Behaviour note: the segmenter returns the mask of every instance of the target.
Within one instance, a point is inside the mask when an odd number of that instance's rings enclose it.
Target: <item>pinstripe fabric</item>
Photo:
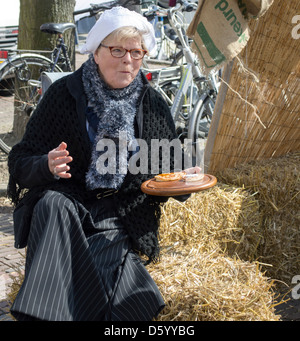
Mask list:
[[[94,320],[125,321],[151,320],[165,305],[156,285],[138,257],[130,249],[130,242],[127,234],[115,216],[111,206],[110,198],[100,200],[87,209],[80,204],[73,201],[58,192],[47,191],[44,197],[35,205],[28,242],[24,282],[11,309],[12,314],[19,320],[39,319],[53,321],[90,321]]]

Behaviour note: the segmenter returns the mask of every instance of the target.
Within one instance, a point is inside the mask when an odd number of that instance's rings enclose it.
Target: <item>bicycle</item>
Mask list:
[[[154,27],[157,46],[157,52],[155,56],[147,56],[143,59],[150,64],[156,64],[168,66],[175,66],[183,63],[183,57],[181,44],[176,32],[170,24],[167,12],[169,0],[159,0],[157,1],[152,1],[151,5],[146,2],[142,1],[143,6],[142,9],[142,13]],[[184,29],[188,27],[193,17],[188,13],[191,12],[197,7],[197,1],[189,3],[187,10],[181,11],[177,11],[176,15],[180,17],[180,22]],[[155,12],[148,9],[152,7],[151,6],[157,11]],[[190,38],[189,43],[193,41]]]
[[[164,22],[167,20],[167,16],[162,13],[158,13],[154,15],[147,16],[147,20],[153,25],[155,31],[157,50],[156,55],[154,56],[145,57],[145,61],[153,64],[157,64],[169,66],[174,65],[174,58],[177,52],[177,47],[175,39],[174,31],[169,24]]]
[[[0,147],[5,153],[9,153],[13,145],[18,142],[17,136],[21,136],[25,126],[30,116],[34,110],[42,94],[40,77],[43,72],[62,72],[65,70],[72,72],[73,71],[68,53],[68,48],[65,43],[63,37],[63,33],[68,30],[75,28],[75,24],[71,23],[47,23],[40,27],[41,31],[50,34],[57,34],[56,46],[52,51],[26,50],[15,50],[7,51],[8,59],[0,65],[0,98],[1,114],[6,122],[1,126],[0,135]],[[14,118],[16,115],[20,116],[21,123],[20,127],[14,126]],[[41,53],[50,53],[50,58],[44,57]]]
[[[185,28],[180,19],[185,11],[192,11],[196,9],[196,5],[183,0],[179,0],[174,8],[164,9],[158,6],[150,6],[144,15],[150,17],[157,14],[160,15],[163,13],[167,15],[168,21],[175,32],[180,50],[176,60],[181,59],[182,65],[168,67],[164,67],[159,69],[150,69],[144,68],[144,72],[152,84],[162,95],[169,105],[178,135],[183,144],[186,139],[192,142],[192,155],[195,160],[200,159],[198,144],[207,137],[214,109],[215,102],[219,87],[216,74],[210,74],[208,78],[202,74],[198,59],[192,51],[190,47],[190,42],[185,33]]]

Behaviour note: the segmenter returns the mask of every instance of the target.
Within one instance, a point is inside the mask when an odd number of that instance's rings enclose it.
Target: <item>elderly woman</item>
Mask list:
[[[155,48],[155,39],[152,27],[141,15],[121,7],[117,7],[103,13],[89,34],[83,51],[91,55],[79,70],[55,82],[48,90],[29,121],[23,140],[13,148],[9,156],[10,181],[8,191],[17,206],[14,213],[15,233],[15,244],[18,249],[27,246],[27,252],[24,281],[10,311],[19,320],[47,320],[52,321],[85,320],[126,321],[150,320],[158,315],[165,305],[159,291],[138,255],[145,255],[148,262],[155,261],[159,254],[157,235],[161,198],[144,194],[140,188],[142,182],[152,177],[149,148],[148,174],[128,172],[128,161],[134,152],[118,153],[121,148],[120,132],[129,145],[137,138],[143,139],[150,147],[151,139],[176,139],[174,124],[167,105],[157,92],[150,86],[140,69],[144,55]],[[103,139],[115,142],[116,173],[102,171],[107,165],[110,154],[98,146]],[[98,161],[106,155],[107,159],[103,164]]]

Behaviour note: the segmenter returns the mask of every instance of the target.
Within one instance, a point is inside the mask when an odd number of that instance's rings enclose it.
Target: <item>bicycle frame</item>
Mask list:
[[[51,70],[52,73],[56,65],[57,65],[62,52],[65,59],[68,71],[68,72],[72,72],[73,70],[68,53],[67,52],[67,47],[64,41],[62,34],[59,34],[57,40],[58,44],[59,45],[55,47],[51,53],[51,59],[52,59],[54,63]]]
[[[179,112],[183,102],[185,96],[188,90],[191,85],[193,80],[192,75],[192,68],[190,64],[188,64],[183,73],[179,87],[179,88],[174,99],[173,104],[171,108],[171,113],[173,118],[175,119],[177,112]]]
[[[174,7],[170,8],[168,11],[168,16],[169,22],[172,27],[175,31],[180,41],[185,59],[186,59],[186,63],[192,66],[192,73],[195,80],[199,79],[200,80],[204,78],[204,77],[200,70],[194,54],[191,49],[187,41],[182,29],[182,24],[178,22],[176,18],[176,14],[183,6],[179,3]]]

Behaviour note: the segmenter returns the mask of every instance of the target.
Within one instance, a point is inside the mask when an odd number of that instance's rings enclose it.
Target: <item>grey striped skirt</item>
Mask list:
[[[112,199],[108,197],[95,202],[87,208],[62,194],[54,191],[47,191],[45,195],[36,205],[34,209],[28,241],[24,281],[11,309],[11,313],[19,320],[78,321],[148,321],[156,317],[164,306],[164,302],[156,285],[137,255],[131,251],[130,241],[125,229],[121,225],[112,208]]]

